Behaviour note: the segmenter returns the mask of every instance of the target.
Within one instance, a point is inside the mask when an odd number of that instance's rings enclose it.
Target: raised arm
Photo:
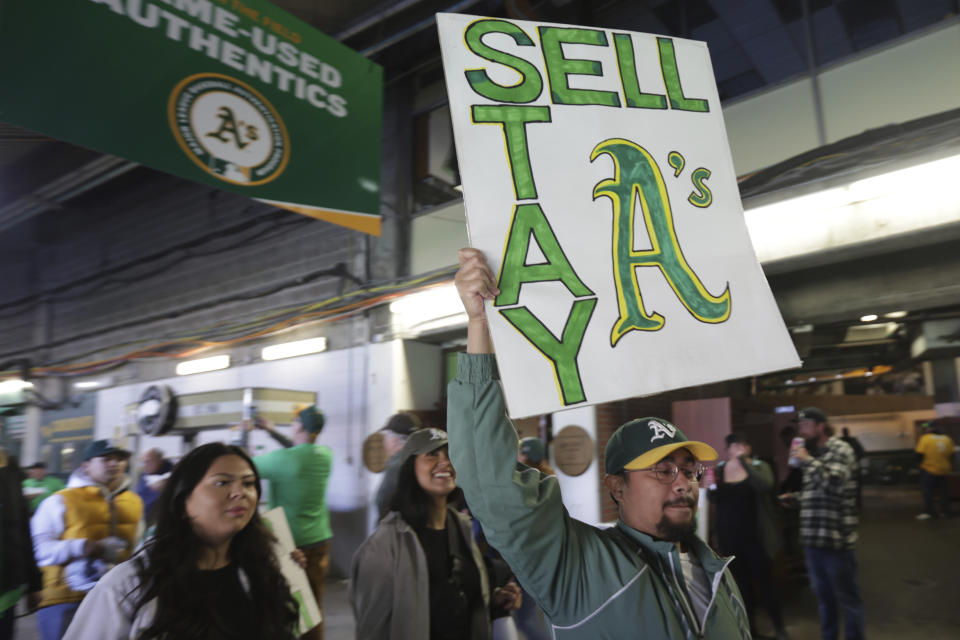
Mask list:
[[[499,292],[494,275],[481,252],[475,249],[465,248],[459,250],[458,256],[460,267],[455,277],[455,284],[462,303],[468,316],[467,353],[474,354],[493,354],[493,346],[489,332],[484,304],[484,300],[493,299]]]
[[[477,250],[467,249],[460,252],[461,267],[455,281],[468,316],[468,353],[458,355],[458,375],[449,383],[447,424],[450,456],[457,473],[457,483],[463,490],[472,513],[480,522],[489,543],[500,552],[527,591],[531,593],[551,618],[562,618],[573,611],[564,598],[576,593],[582,565],[590,560],[585,548],[599,545],[591,527],[570,518],[563,506],[557,479],[517,463],[518,434],[507,416],[487,325],[483,300],[492,298],[497,292],[492,273]]]

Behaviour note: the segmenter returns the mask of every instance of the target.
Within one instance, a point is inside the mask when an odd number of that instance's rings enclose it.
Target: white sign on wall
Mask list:
[[[639,33],[440,13],[438,24],[471,244],[482,251],[499,278],[500,293],[487,310],[511,416],[519,417],[799,366],[799,360],[754,253],[747,231],[706,44]]]

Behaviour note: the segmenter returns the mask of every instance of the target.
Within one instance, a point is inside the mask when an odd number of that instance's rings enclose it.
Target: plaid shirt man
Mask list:
[[[857,538],[858,513],[856,504],[857,482],[855,473],[857,462],[853,448],[838,437],[830,437],[818,452],[804,462],[800,516],[800,541],[803,546],[816,548],[841,550],[852,549]]]

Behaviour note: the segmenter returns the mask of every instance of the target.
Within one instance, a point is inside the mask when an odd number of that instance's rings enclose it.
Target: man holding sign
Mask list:
[[[703,468],[699,461],[718,457],[710,445],[688,440],[680,430],[664,419],[644,418],[626,423],[611,438],[606,449],[604,484],[619,505],[618,526],[603,530],[571,518],[562,503],[557,479],[516,464],[517,432],[506,416],[484,305],[500,293],[495,277],[480,251],[466,248],[459,253],[461,266],[455,281],[469,319],[467,353],[459,356],[457,376],[448,388],[448,427],[450,455],[473,515],[480,521],[491,545],[499,550],[525,589],[538,602],[551,621],[556,639],[596,639],[634,636],[648,638],[750,638],[749,621],[726,560],[719,558],[695,535],[696,490]]]

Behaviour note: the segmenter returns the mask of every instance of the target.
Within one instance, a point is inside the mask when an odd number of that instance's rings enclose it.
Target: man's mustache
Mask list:
[[[663,506],[665,507],[676,506],[684,506],[688,507],[692,509],[696,506],[696,502],[692,498],[688,497],[681,497],[665,502]]]

